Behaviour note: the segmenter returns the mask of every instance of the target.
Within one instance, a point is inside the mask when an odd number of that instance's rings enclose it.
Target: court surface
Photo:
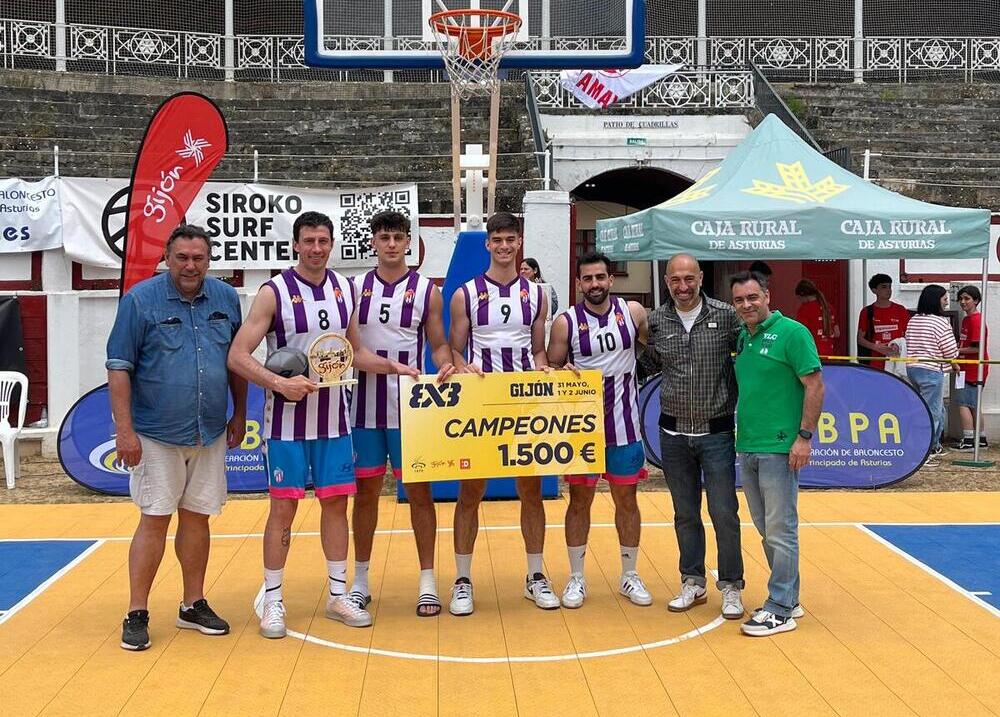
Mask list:
[[[137,514],[130,503],[0,506],[0,715],[25,715],[538,715],[977,715],[1000,714],[1000,493],[806,492],[800,496],[802,603],[807,613],[796,631],[771,638],[744,638],[737,623],[719,618],[719,594],[711,588],[708,603],[683,614],[668,613],[664,605],[678,588],[677,553],[667,493],[639,493],[644,525],[639,568],[655,597],[654,607],[638,608],[617,595],[619,560],[610,496],[598,494],[587,562],[589,597],[582,609],[543,612],[523,598],[524,560],[515,502],[484,502],[473,570],[477,610],[472,617],[421,619],[414,616],[417,566],[407,507],[384,497],[371,567],[375,624],[371,629],[351,629],[323,617],[326,582],[318,532],[318,505],[308,500],[299,510],[284,589],[290,636],[278,642],[261,639],[250,604],[260,583],[261,538],[268,503],[262,500],[233,501],[215,521],[207,598],[234,628],[228,637],[207,637],[173,627],[180,591],[179,569],[169,547],[150,600],[152,648],[140,654],[119,649],[120,625],[127,602],[127,550]],[[546,569],[560,593],[569,567],[561,528],[566,502],[547,501]],[[766,576],[760,542],[742,505],[747,608],[761,605]],[[453,576],[450,504],[439,505],[439,584],[444,598]],[[716,549],[709,529],[709,556]]]

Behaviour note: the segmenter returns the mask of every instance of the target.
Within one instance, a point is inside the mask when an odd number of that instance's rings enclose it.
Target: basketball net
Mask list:
[[[463,99],[479,96],[488,96],[498,84],[499,65],[505,53],[513,45],[522,22],[519,16],[511,12],[482,9],[462,9],[439,12],[431,16],[429,20],[438,50],[441,52],[453,92]]]

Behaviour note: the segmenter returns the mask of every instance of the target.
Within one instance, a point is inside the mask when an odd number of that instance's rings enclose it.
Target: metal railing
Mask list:
[[[309,68],[305,64],[302,35],[232,35],[0,18],[0,67],[67,70],[116,74],[142,74],[241,80],[334,79],[376,81],[386,77],[392,79],[444,80],[443,73],[437,72],[334,72]],[[646,61],[659,64],[707,65],[719,70],[744,68],[753,63],[772,80],[827,81],[873,80],[905,82],[912,78],[949,77],[967,81],[1000,79],[1000,37],[789,36],[655,36],[646,38]],[[380,36],[330,36],[324,39],[331,48],[344,50],[435,49],[421,37],[388,37]],[[621,37],[533,37],[517,43],[519,48],[587,51],[613,49],[625,43]]]

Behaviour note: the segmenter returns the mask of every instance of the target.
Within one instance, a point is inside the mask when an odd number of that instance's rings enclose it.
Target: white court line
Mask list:
[[[700,636],[722,625],[726,620],[719,615],[709,623],[678,636],[658,641],[605,650],[557,655],[520,656],[469,657],[400,652],[333,642],[318,637],[289,630],[288,635],[314,644],[357,653],[423,661],[482,664],[507,663],[533,663],[597,658],[620,655],[669,646]]]
[[[4,613],[0,614],[0,624],[5,622],[30,603],[55,582],[105,543],[106,539],[97,539],[94,544],[90,546],[82,552],[70,562],[39,585],[30,593]],[[95,540],[95,539],[81,539],[84,540]]]
[[[992,605],[981,599],[976,594],[965,589],[947,577],[933,569],[905,551],[871,530],[864,525],[859,523],[857,527],[869,536],[909,562],[926,572],[971,601],[988,611],[996,617],[1000,617],[1000,610]]]
[[[923,527],[946,526],[1000,526],[1000,522],[950,523],[925,523],[909,522],[905,523],[879,522],[834,521],[830,522],[800,522],[799,528],[858,527],[863,525],[884,526],[914,526]],[[113,536],[95,537],[91,536],[74,538],[62,537],[0,538],[0,542],[24,542],[41,540],[54,541],[66,541],[99,540],[105,542],[126,542],[132,540],[132,536]],[[243,539],[264,537],[262,532],[252,533],[220,534],[212,534],[211,539]],[[479,531],[509,531],[522,529],[519,525],[480,526]],[[405,535],[413,533],[411,529],[382,529],[374,531],[376,535]],[[642,528],[673,528],[673,522],[642,522]],[[292,532],[292,537],[317,537],[321,534],[317,531]],[[615,528],[615,523],[594,523],[590,527],[600,529]],[[546,530],[560,530],[564,528],[564,524],[546,524]],[[437,533],[452,533],[454,528],[442,527],[437,529]],[[741,527],[753,527],[753,522],[741,522]],[[712,527],[712,522],[705,520],[705,527]],[[174,535],[168,535],[168,539],[173,539]]]
[[[970,594],[977,596],[992,596],[993,593],[989,591],[970,591]]]

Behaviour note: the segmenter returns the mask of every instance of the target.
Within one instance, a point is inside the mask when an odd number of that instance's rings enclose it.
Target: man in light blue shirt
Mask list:
[[[169,237],[164,256],[168,271],[138,284],[122,298],[107,347],[108,384],[116,427],[117,458],[130,469],[130,494],[142,513],[129,552],[130,606],[124,622],[121,646],[132,651],[149,648],[147,600],[164,551],[167,531],[174,511],[179,515],[174,549],[181,565],[184,591],[176,626],[215,635],[228,633],[230,626],[213,612],[204,597],[204,579],[210,544],[208,517],[219,513],[226,499],[225,449],[241,444],[245,430],[247,381],[227,372],[226,361],[230,343],[241,323],[240,301],[234,289],[220,280],[206,276],[210,259],[210,241],[203,228],[181,224]],[[232,394],[235,415],[226,423],[228,393]]]

